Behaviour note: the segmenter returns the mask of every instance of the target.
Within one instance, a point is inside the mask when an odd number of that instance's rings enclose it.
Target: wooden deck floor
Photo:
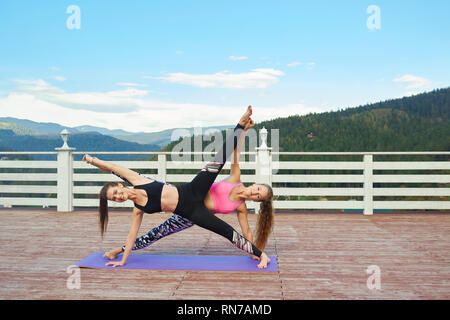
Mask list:
[[[70,275],[66,271],[68,267],[93,252],[107,250],[122,244],[127,235],[131,214],[123,211],[112,212],[107,235],[102,242],[98,231],[96,211],[78,211],[71,213],[59,213],[49,210],[31,210],[1,209],[0,214],[0,299],[256,299],[450,299],[450,214],[377,214],[369,217],[358,214],[276,214],[274,231],[265,251],[270,255],[276,255],[280,272],[264,273],[131,270],[81,269],[81,289],[68,289],[66,283]],[[168,237],[137,253],[142,254],[236,255],[242,254],[221,237],[195,226],[180,233]],[[366,269],[372,265],[379,266],[381,274],[381,289],[368,290]],[[141,233],[169,218],[169,213],[144,216]],[[238,230],[236,215],[219,215]],[[250,215],[250,224],[254,228],[256,216]]]

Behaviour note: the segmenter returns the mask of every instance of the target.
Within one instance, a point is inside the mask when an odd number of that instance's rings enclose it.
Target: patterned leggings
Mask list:
[[[148,233],[136,239],[132,250],[137,250],[142,249],[167,236],[178,232],[186,229],[195,225],[191,221],[176,214],[175,214],[165,221],[165,222],[149,231]],[[123,246],[121,251],[125,251],[125,246]]]

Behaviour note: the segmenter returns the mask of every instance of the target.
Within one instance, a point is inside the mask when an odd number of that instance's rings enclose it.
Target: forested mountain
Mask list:
[[[333,151],[344,152],[371,151],[450,151],[450,88],[445,88],[413,96],[390,100],[373,104],[331,112],[326,112],[318,114],[298,115],[261,122],[256,124],[255,129],[259,131],[263,126],[269,131],[268,144],[270,147],[270,129],[279,129],[279,143],[280,151],[314,152],[329,152]],[[171,150],[181,139],[168,145],[164,150]],[[204,146],[211,143],[209,139],[204,139]],[[257,108],[254,108],[254,113],[258,112]]]

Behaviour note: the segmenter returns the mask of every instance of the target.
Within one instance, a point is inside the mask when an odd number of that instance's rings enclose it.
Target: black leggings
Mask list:
[[[197,225],[220,235],[224,237],[240,249],[250,254],[260,257],[262,253],[259,249],[255,247],[252,243],[237,232],[228,224],[211,213],[204,205],[204,200],[211,186],[223,167],[227,159],[236,148],[240,136],[243,132],[243,128],[238,124],[235,128],[233,134],[227,138],[222,148],[216,155],[213,162],[208,163],[196,177],[189,183],[184,184],[177,187],[179,194],[179,198],[177,206],[174,212],[175,213],[191,221]]]
[[[166,221],[162,226],[155,228],[146,235],[136,239],[133,250],[137,250],[145,247],[167,235],[172,234],[190,227],[195,224],[220,235],[226,238],[238,248],[256,256],[260,257],[262,252],[249,241],[232,228],[229,224],[218,218],[207,209],[204,204],[204,199],[213,183],[223,167],[227,159],[236,148],[240,136],[243,132],[243,128],[238,124],[235,128],[233,133],[226,140],[221,149],[216,155],[213,162],[208,163],[196,177],[189,183],[177,186],[179,197],[178,203],[174,212],[174,216]],[[128,182],[126,179],[113,172],[115,175]],[[125,246],[123,246],[122,251],[124,250]]]

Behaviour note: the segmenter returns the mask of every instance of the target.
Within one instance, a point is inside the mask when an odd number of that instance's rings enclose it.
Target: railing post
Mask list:
[[[263,127],[260,131],[260,143],[261,141],[260,147],[256,147],[256,175],[255,182],[258,184],[266,184],[272,187],[272,163],[271,152],[272,148],[268,147],[266,142],[267,140],[267,130]],[[258,213],[259,209],[260,203],[255,203],[255,213]]]
[[[166,155],[164,154],[160,155],[158,155],[158,163],[157,168],[158,166],[158,171],[157,176],[159,181],[166,181]]]
[[[65,128],[61,133],[62,138],[64,142],[63,146],[59,148],[54,149],[58,151],[57,158],[57,212],[68,212],[73,211],[73,152],[76,148],[70,148],[67,143],[69,133]]]
[[[364,155],[364,209],[363,214],[366,215],[372,215],[373,213],[373,155],[369,154],[365,154],[367,155]]]

